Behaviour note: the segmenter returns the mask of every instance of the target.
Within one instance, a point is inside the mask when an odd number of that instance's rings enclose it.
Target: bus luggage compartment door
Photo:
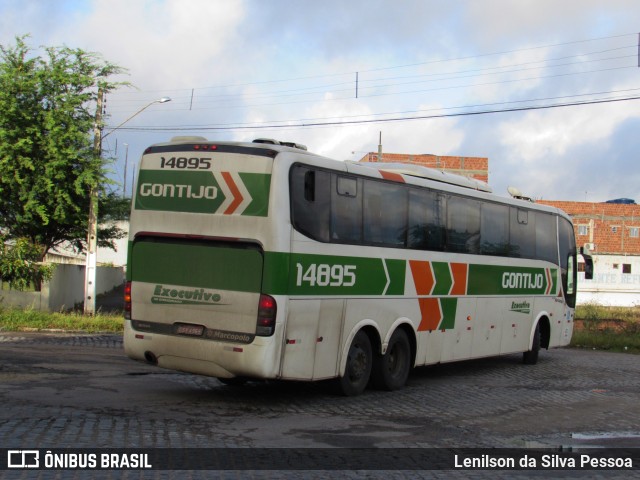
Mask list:
[[[263,259],[262,251],[256,246],[246,243],[226,243],[210,241],[156,237],[144,237],[133,241],[130,266],[132,305],[131,315],[133,329],[182,336],[191,336],[233,343],[251,343],[255,336],[262,277]]]

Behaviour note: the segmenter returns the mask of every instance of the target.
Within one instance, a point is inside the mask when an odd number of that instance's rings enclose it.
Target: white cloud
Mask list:
[[[224,49],[235,40],[238,25],[244,18],[244,4],[240,2],[230,2],[222,0],[168,0],[163,2],[120,0],[94,0],[92,13],[75,27],[74,37],[81,39],[80,43],[90,45],[92,49],[101,52],[105,58],[129,69],[131,82],[145,89],[164,89],[193,87],[215,84],[230,76],[227,72],[231,65],[225,62]]]
[[[528,164],[540,162],[543,158],[563,156],[570,148],[577,148],[607,142],[610,135],[622,122],[629,118],[640,115],[634,102],[609,103],[608,104],[561,108],[553,110],[529,112],[520,119],[516,121],[505,122],[500,125],[501,143],[506,147],[519,153],[518,158]]]
[[[592,179],[579,166],[594,163],[603,152],[618,159],[618,182],[631,178],[637,132],[625,125],[637,118],[637,102],[472,117],[266,130],[194,130],[198,126],[285,122],[295,125],[328,119],[379,118],[386,112],[410,117],[414,112],[440,107],[453,114],[455,106],[505,102],[640,87],[637,80],[637,35],[617,36],[636,32],[640,6],[636,0],[570,0],[559,2],[554,0],[425,2],[421,0],[353,2],[332,0],[316,3],[293,0],[59,0],[1,0],[0,44],[11,44],[15,35],[32,32],[32,45],[62,45],[101,53],[106,59],[129,69],[128,80],[140,89],[115,92],[106,104],[111,123],[117,124],[145,104],[166,94],[174,99],[170,104],[153,106],[130,122],[129,126],[170,125],[194,127],[193,131],[152,133],[121,130],[108,139],[130,144],[130,158],[138,156],[148,143],[165,140],[175,134],[200,134],[213,139],[250,140],[257,137],[279,138],[307,144],[311,150],[337,159],[359,158],[362,152],[376,151],[380,130],[384,152],[489,156],[491,181],[501,193],[513,178],[526,172],[526,180],[537,188],[532,194],[581,198]],[[541,64],[529,65],[530,69],[503,75],[481,75],[490,67],[518,64],[549,58],[578,55],[620,47],[616,54],[629,54],[628,69],[561,77]],[[433,82],[413,83],[438,77],[434,74],[462,70],[477,71],[475,76]],[[315,95],[285,96],[324,84]],[[360,72],[360,98],[355,99],[355,72]],[[497,82],[472,88],[455,86]],[[612,38],[573,43],[607,36]],[[195,89],[194,102],[191,106],[191,89]]]

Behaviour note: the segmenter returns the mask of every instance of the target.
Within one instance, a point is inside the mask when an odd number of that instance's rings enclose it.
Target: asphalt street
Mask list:
[[[549,448],[559,452],[588,448],[640,448],[640,356],[561,348],[542,353],[538,365],[526,367],[516,355],[420,368],[413,371],[406,389],[394,392],[367,391],[359,397],[338,397],[327,383],[251,382],[242,387],[224,386],[217,379],[167,371],[125,358],[120,335],[0,333],[0,444],[6,448],[87,448],[326,449],[392,449],[475,448]],[[227,471],[216,473],[225,478],[347,478],[585,478],[585,471],[370,471],[336,471],[340,457],[332,456],[329,472],[286,472]],[[126,478],[183,478],[187,473],[155,472],[127,472]],[[588,478],[632,478],[637,471],[588,471]],[[40,478],[88,478],[80,472],[38,472]],[[0,471],[3,478],[35,478],[36,472]],[[188,471],[192,478],[212,478],[210,471]],[[102,478],[121,478],[117,472],[90,472]]]

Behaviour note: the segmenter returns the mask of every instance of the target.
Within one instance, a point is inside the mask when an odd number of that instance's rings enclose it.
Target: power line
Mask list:
[[[366,94],[360,93],[358,99],[363,99],[390,96],[395,96],[431,92],[437,92],[451,90],[459,90],[467,88],[483,87],[495,85],[503,85],[512,83],[582,75],[628,69],[635,69],[638,67],[632,66],[624,66],[620,67],[615,67],[554,74],[523,78],[518,78],[488,82],[482,82],[466,84],[450,85],[428,88],[410,90],[390,91]],[[204,107],[201,101],[200,105],[191,109],[193,110],[230,109],[275,106],[279,106],[310,103],[318,101],[317,97],[310,99],[302,99],[286,101],[255,103],[234,104],[214,103],[210,102]],[[339,97],[331,98],[323,98],[322,102],[335,102],[349,100],[354,100],[353,96],[350,94]],[[186,107],[182,109],[178,108],[172,108],[171,111],[177,111],[181,110],[185,111],[190,109]],[[351,90],[341,90],[333,93],[338,93],[351,92]]]
[[[341,100],[353,98],[353,87],[330,91],[323,90],[324,87],[332,87],[346,85],[353,85],[352,82],[343,82],[335,84],[255,94],[224,94],[213,96],[199,96],[198,106],[193,107],[193,98],[189,97],[189,107],[182,110],[200,110],[216,108],[245,108],[257,106],[263,106],[284,105],[317,101],[317,98],[303,99],[292,101],[260,103],[225,104],[225,102],[278,99],[282,99],[330,93],[336,95],[343,95],[332,100]],[[469,74],[442,78],[433,78],[408,82],[400,82],[365,86],[361,80],[359,98],[394,95],[401,95],[409,93],[421,93],[430,91],[449,90],[541,79],[601,72],[636,67],[632,65],[619,67],[585,70],[524,78],[501,80],[490,82],[447,86],[428,89],[410,90],[372,94],[365,94],[366,90],[400,87],[404,85],[431,83],[494,75],[515,74],[531,70],[536,70],[543,67],[532,67],[495,72],[479,73],[488,70],[499,68],[507,68],[511,66],[494,67],[458,72]],[[636,54],[576,62],[570,62],[548,66],[553,68],[580,65],[588,63],[635,58]],[[442,73],[404,77],[405,78],[420,78],[446,74]],[[526,64],[533,64],[541,62],[529,62]],[[120,110],[111,108],[111,112]],[[180,97],[174,99],[180,102]],[[170,110],[180,110],[178,107]]]
[[[314,90],[323,90],[337,86],[346,85],[354,85],[353,89],[340,91],[355,91],[354,78],[355,72],[344,72],[342,73],[304,76],[281,79],[239,83],[225,84],[214,86],[172,90],[162,90],[162,92],[177,92],[184,91],[186,96],[190,96],[193,90],[204,90],[238,88],[242,87],[328,78],[343,77],[348,76],[349,81],[325,84],[308,87],[280,90],[255,94],[259,96],[268,96],[272,94],[286,94],[295,95],[291,92]],[[443,63],[457,61],[482,58],[499,55],[503,55],[533,50],[591,42],[625,37],[637,34],[624,34],[558,43],[490,53],[437,60],[369,69],[360,69],[358,73],[367,73]],[[367,82],[372,82],[380,80],[389,80],[428,76],[445,75],[480,72],[487,70],[520,66],[536,63],[540,63],[598,54],[628,48],[636,48],[635,44],[615,48],[584,53],[562,57],[506,66],[491,67],[453,72],[436,73],[398,77],[384,77],[376,79],[359,79],[360,84]],[[230,94],[204,95],[200,94],[197,98],[217,98],[236,97],[247,98],[247,94]],[[125,96],[129,93],[116,93],[116,97]],[[119,102],[127,103],[125,99],[118,99]],[[171,96],[176,99],[180,98],[178,94]],[[152,93],[146,90],[145,95]],[[591,62],[600,60],[587,60]],[[556,65],[550,65],[551,69]],[[135,102],[139,100],[129,100]],[[599,59],[603,61],[608,59]]]
[[[138,131],[218,131],[251,130],[318,127],[395,122],[420,120],[481,115],[512,112],[528,111],[557,108],[575,106],[600,104],[636,100],[640,99],[640,96],[629,96],[631,97],[585,100],[581,101],[517,107],[448,113],[428,115],[396,117],[380,119],[342,120],[340,121],[278,124],[268,124],[248,126],[207,126],[175,127],[124,127],[119,130]]]
[[[437,64],[465,60],[517,53],[534,50],[579,44],[619,38],[631,36],[635,39],[638,33],[633,33],[629,33],[578,40],[536,46],[517,49],[500,51],[481,54],[426,61],[407,64],[397,65],[367,69],[357,69],[353,71],[329,74],[314,75],[248,82],[224,84],[200,87],[195,87],[196,90],[205,90],[209,89],[241,87],[288,82],[345,76],[352,78],[356,71],[360,73],[366,73]],[[192,88],[184,88],[149,91],[146,93],[153,93],[164,92],[169,90],[190,92]]]
[[[478,104],[464,105],[415,110],[410,110],[364,114],[344,115],[325,117],[279,120],[267,120],[260,122],[240,122],[220,123],[205,125],[186,124],[173,126],[166,126],[162,128],[167,128],[186,129],[184,130],[216,126],[250,126],[279,123],[288,124],[295,122],[318,121],[323,120],[368,117],[379,117],[384,116],[414,114],[435,111],[439,111],[484,108],[494,106],[560,100],[583,97],[591,97],[601,95],[619,94],[639,91],[640,87],[627,89],[608,91],[602,91],[571,95],[567,95],[507,101]],[[132,127],[140,130],[148,128],[152,129],[157,127],[137,126],[139,127]]]

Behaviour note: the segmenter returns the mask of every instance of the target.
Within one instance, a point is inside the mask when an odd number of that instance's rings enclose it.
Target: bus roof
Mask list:
[[[479,180],[431,168],[413,164],[381,162],[368,162],[342,161],[334,159],[308,151],[306,146],[298,143],[281,141],[273,139],[261,138],[256,139],[251,142],[239,142],[210,140],[201,136],[175,136],[168,142],[162,142],[150,146],[147,151],[156,147],[163,147],[182,144],[187,145],[201,144],[216,145],[225,145],[270,150],[274,152],[295,152],[310,157],[314,157],[322,161],[327,161],[346,164],[347,171],[355,173],[355,170],[363,169],[359,173],[368,176],[375,176],[375,171],[385,171],[411,177],[418,180],[415,184],[421,184],[420,180],[432,181],[475,191],[479,194],[483,193],[494,199],[503,203],[515,205],[519,204],[539,210],[558,213],[570,219],[568,214],[561,209],[525,200],[500,196],[494,193],[491,187],[486,183]]]
[[[413,164],[395,163],[388,163],[382,162],[378,163],[368,162],[348,162],[357,165],[372,168],[379,170],[392,172],[419,178],[427,179],[477,190],[492,193],[492,189],[487,183],[471,178],[465,176],[447,173],[440,170],[435,169]]]

